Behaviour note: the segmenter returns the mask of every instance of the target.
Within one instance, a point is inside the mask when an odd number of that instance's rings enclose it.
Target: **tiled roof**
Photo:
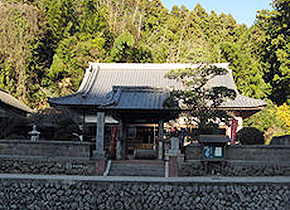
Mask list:
[[[57,105],[81,105],[85,106],[89,105],[119,109],[159,109],[163,107],[163,104],[168,95],[168,89],[173,88],[181,88],[181,83],[175,80],[163,77],[167,72],[173,69],[196,68],[200,65],[198,64],[141,64],[119,63],[90,63],[90,67],[86,71],[85,75],[78,91],[74,94],[62,97],[50,99],[50,103]],[[232,75],[227,63],[222,63],[220,64],[212,64],[218,67],[224,68],[228,70],[228,74],[214,77],[206,84],[209,86],[224,86],[237,91]],[[228,108],[235,107],[243,107],[252,108],[260,107],[265,105],[264,101],[249,98],[238,94],[237,98],[233,101],[229,101],[222,104],[222,107]],[[112,105],[108,102],[113,93],[116,100]],[[119,92],[114,92],[117,88]]]
[[[200,142],[203,144],[215,143],[219,143],[224,144],[230,141],[229,137],[224,135],[200,135],[199,138]]]
[[[151,110],[157,110],[164,109],[164,102],[168,97],[168,91],[165,90],[160,88],[143,87],[143,86],[138,87],[122,86],[117,86],[119,87],[114,86],[111,96],[108,98],[110,98],[107,103],[104,103],[104,108],[111,109],[134,109],[138,110],[142,109]]]
[[[257,108],[262,107],[266,105],[266,102],[262,100],[252,98],[244,96],[245,95],[237,94],[235,100],[229,100],[224,102],[219,106],[222,108],[247,108]]]
[[[9,94],[9,93],[1,89],[0,90],[0,104],[3,103],[5,105],[7,105],[17,109],[20,111],[27,113],[31,113],[32,111],[32,109],[31,109],[22,102]]]

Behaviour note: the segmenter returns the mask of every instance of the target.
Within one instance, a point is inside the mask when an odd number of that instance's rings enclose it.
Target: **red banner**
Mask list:
[[[235,139],[237,131],[238,125],[238,120],[234,119],[232,120],[231,129],[231,144],[234,145],[235,143]]]
[[[109,154],[113,156],[115,155],[116,149],[116,140],[118,127],[112,127],[111,138],[111,142],[109,150]]]

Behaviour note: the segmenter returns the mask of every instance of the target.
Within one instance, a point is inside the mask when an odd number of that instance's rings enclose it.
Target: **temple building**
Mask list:
[[[95,138],[96,147],[95,156],[102,157],[106,153],[115,156],[118,160],[131,155],[139,148],[157,151],[159,158],[161,154],[162,140],[164,136],[164,124],[172,119],[173,109],[164,105],[172,88],[176,89],[181,88],[181,83],[172,79],[166,78],[164,74],[173,69],[198,68],[199,64],[144,64],[122,63],[90,63],[80,86],[76,93],[62,97],[54,98],[48,100],[52,106],[60,106],[67,107],[74,110],[82,116],[83,121],[91,130],[91,138]],[[236,98],[222,103],[219,108],[228,111],[238,120],[241,129],[242,123],[242,119],[248,117],[262,109],[266,104],[264,101],[251,98],[239,94],[234,82],[231,71],[227,63],[213,64],[229,71],[226,75],[217,76],[210,80],[208,85],[213,86],[225,86],[238,92]]]

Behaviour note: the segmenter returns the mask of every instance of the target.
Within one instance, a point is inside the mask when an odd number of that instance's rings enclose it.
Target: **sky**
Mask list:
[[[182,4],[191,10],[195,7],[197,3],[200,3],[202,7],[206,9],[207,13],[210,13],[213,9],[218,15],[222,13],[228,14],[232,14],[232,15],[238,24],[245,24],[249,27],[255,22],[256,16],[258,10],[266,9],[271,10],[270,4],[273,0],[161,0],[164,6],[170,11],[173,5],[181,6]]]

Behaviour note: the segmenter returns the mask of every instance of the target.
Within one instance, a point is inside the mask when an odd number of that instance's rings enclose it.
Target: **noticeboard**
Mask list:
[[[224,147],[220,146],[204,146],[203,151],[203,155],[204,159],[223,159],[224,157]]]

